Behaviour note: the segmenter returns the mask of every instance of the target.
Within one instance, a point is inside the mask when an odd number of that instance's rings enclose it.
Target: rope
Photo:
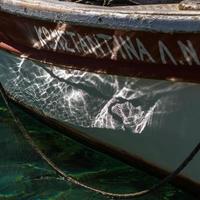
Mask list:
[[[12,110],[9,104],[9,100],[3,87],[1,83],[0,84],[0,92],[3,99],[5,103],[18,128],[21,132],[24,137],[27,141],[41,158],[59,175],[65,179],[63,180],[65,180],[80,187],[84,188],[107,197],[118,199],[127,199],[145,196],[145,195],[153,193],[159,190],[163,185],[167,183],[173,179],[187,166],[200,150],[200,141],[186,158],[178,167],[177,169],[157,184],[153,186],[149,189],[134,193],[123,193],[125,194],[107,192],[99,189],[94,188],[83,183],[79,181],[72,177],[72,176],[68,175],[63,171],[43,153],[35,143],[32,138],[29,134],[20,120]]]

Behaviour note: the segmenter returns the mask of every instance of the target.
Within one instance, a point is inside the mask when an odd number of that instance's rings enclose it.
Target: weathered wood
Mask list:
[[[101,28],[112,29],[148,31],[155,32],[166,32],[170,33],[177,32],[199,32],[200,20],[200,16],[198,11],[182,11],[178,10],[178,4],[165,4],[143,5],[128,6],[112,7],[105,7],[89,5],[79,4],[74,3],[68,1],[64,2],[52,0],[35,0],[31,1],[25,0],[0,0],[0,10],[3,12],[8,12],[17,15],[39,19],[47,21],[60,22],[60,21],[83,26],[97,27]]]
[[[179,9],[182,10],[200,10],[200,0],[183,0],[179,5]]]

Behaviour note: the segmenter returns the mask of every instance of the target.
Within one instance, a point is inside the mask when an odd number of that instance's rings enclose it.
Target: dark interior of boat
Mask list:
[[[79,3],[86,4],[94,5],[105,6],[123,6],[136,5],[153,4],[157,4],[178,3],[182,1],[180,0],[58,0],[61,1],[67,1]]]

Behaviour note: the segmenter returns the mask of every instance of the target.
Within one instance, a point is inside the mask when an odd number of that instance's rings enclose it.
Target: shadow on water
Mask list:
[[[54,171],[37,155],[21,135],[3,103],[0,99],[0,144],[1,148],[0,153],[0,200],[58,200],[71,199],[69,200],[85,199],[101,200],[108,199],[65,182],[62,178],[58,177]],[[42,151],[46,153],[59,167],[67,173],[88,184],[108,191],[125,193],[137,191],[145,189],[158,182],[158,180],[142,171],[131,167],[101,153],[92,150],[45,126],[27,114],[15,107],[14,109],[17,111],[24,124],[33,138]],[[159,193],[139,199],[146,200],[197,200],[196,198],[181,190],[170,185],[166,185]]]

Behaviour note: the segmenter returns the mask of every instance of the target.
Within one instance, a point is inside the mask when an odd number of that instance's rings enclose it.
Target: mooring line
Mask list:
[[[200,141],[186,158],[177,168],[177,169],[157,184],[153,186],[149,189],[133,193],[123,193],[125,194],[107,192],[87,185],[79,181],[72,177],[72,176],[68,175],[63,171],[53,162],[45,155],[35,143],[31,136],[30,136],[28,132],[19,118],[13,111],[9,103],[9,98],[8,98],[4,89],[1,83],[0,84],[0,92],[3,99],[7,107],[9,112],[13,118],[16,124],[16,125],[22,134],[29,144],[30,144],[37,154],[39,154],[42,159],[59,175],[65,179],[66,181],[76,185],[77,186],[81,187],[104,196],[116,199],[124,199],[137,198],[145,196],[145,195],[153,193],[159,190],[164,184],[168,183],[173,179],[187,166],[200,150]]]

